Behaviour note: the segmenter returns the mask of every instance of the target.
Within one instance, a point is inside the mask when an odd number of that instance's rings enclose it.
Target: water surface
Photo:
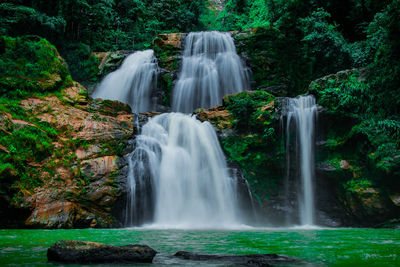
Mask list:
[[[64,239],[84,240],[104,243],[114,245],[125,245],[135,243],[146,244],[161,252],[155,259],[153,265],[144,264],[140,266],[202,266],[197,262],[177,261],[166,256],[181,250],[214,254],[233,254],[276,253],[301,258],[315,266],[400,266],[400,230],[388,229],[315,229],[311,230],[293,229],[269,229],[245,230],[160,230],[138,229],[83,229],[81,230],[0,230],[0,266],[22,265],[27,266],[51,266],[55,264],[47,263],[46,254],[47,248],[56,241]],[[216,264],[208,264],[207,266],[216,266]]]

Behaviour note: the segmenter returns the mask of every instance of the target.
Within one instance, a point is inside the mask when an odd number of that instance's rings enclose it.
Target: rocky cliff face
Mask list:
[[[340,204],[343,217],[347,219],[349,225],[375,226],[390,220],[396,220],[400,211],[396,196],[400,190],[397,182],[398,176],[398,164],[396,160],[399,151],[392,136],[388,136],[381,128],[382,122],[377,123],[366,116],[357,114],[362,112],[358,111],[359,105],[353,106],[351,99],[363,100],[363,94],[354,99],[350,92],[354,88],[358,88],[361,93],[368,73],[368,69],[350,69],[323,77],[312,82],[309,87],[309,91],[315,95],[322,108],[319,117],[319,136],[317,152],[317,174],[324,179],[330,181],[332,190]],[[386,151],[380,150],[386,146]]]
[[[119,102],[95,100],[89,99],[86,88],[67,77],[63,85],[51,91],[44,89],[42,94],[26,93],[27,97],[11,97],[2,99],[0,113],[0,127],[2,134],[0,141],[0,176],[2,181],[0,203],[0,227],[68,228],[118,226],[119,222],[111,214],[117,199],[121,196],[124,187],[117,181],[123,179],[126,174],[126,164],[122,157],[130,151],[124,151],[126,142],[133,134],[132,116],[129,106]],[[56,58],[62,58],[56,53]],[[34,90],[42,84],[37,84]]]
[[[132,118],[129,107],[119,102],[89,100],[86,95],[86,89],[76,83],[61,91],[61,96],[50,95],[43,98],[30,97],[21,101],[19,105],[28,117],[27,121],[15,119],[9,113],[3,113],[2,127],[7,124],[7,133],[13,135],[17,129],[30,128],[41,130],[40,123],[45,122],[58,134],[51,138],[51,151],[48,156],[41,161],[27,159],[26,164],[34,167],[28,171],[27,176],[40,186],[32,186],[19,183],[13,185],[16,192],[15,196],[9,204],[15,208],[22,208],[30,212],[29,217],[25,219],[24,225],[29,227],[50,228],[101,227],[117,226],[119,224],[110,214],[116,200],[121,194],[121,189],[116,181],[125,164],[120,158],[124,152],[125,143],[132,135],[133,131]],[[29,118],[36,118],[37,124],[29,122]],[[4,225],[7,221],[9,216],[2,216]]]

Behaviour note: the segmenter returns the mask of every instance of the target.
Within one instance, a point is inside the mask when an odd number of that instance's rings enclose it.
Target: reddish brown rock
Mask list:
[[[40,125],[36,125],[36,120],[47,122],[57,132],[52,137],[54,146],[52,155],[41,162],[28,161],[31,173],[26,174],[43,184],[39,187],[27,189],[19,188],[18,201],[13,204],[20,208],[29,209],[33,212],[26,220],[25,225],[30,227],[43,228],[107,227],[116,226],[116,222],[110,212],[117,198],[120,194],[118,185],[114,182],[119,168],[117,161],[119,155],[115,154],[133,134],[132,114],[128,105],[115,101],[90,100],[87,96],[86,89],[76,82],[70,87],[61,90],[61,96],[51,95],[41,98],[32,97],[21,101],[20,106],[26,110],[27,117],[35,118],[35,120],[23,121],[4,113],[0,114],[0,121],[1,131],[7,134],[12,134],[12,130],[21,127],[36,127],[40,129]],[[10,174],[15,171],[10,169]]]
[[[183,33],[167,33],[165,34],[159,34],[155,40],[153,42],[154,44],[163,49],[170,47],[179,48],[180,43],[182,38]]]
[[[346,200],[347,206],[353,214],[360,218],[364,218],[369,216],[379,218],[379,216],[386,216],[389,212],[390,204],[388,200],[380,190],[372,187],[366,188],[359,188],[352,191],[346,194]]]
[[[32,213],[31,216],[27,219],[26,224],[27,226],[43,228],[69,228],[94,227],[106,227],[114,223],[113,218],[105,213],[101,212],[94,213],[93,210],[90,212],[86,210],[79,204],[71,202],[57,201],[38,206]]]
[[[86,175],[84,176],[90,177],[95,179],[103,176],[117,170],[118,168],[116,161],[117,157],[118,156],[104,156],[106,157],[102,157],[88,160],[82,161],[81,165],[82,167],[82,172]]]
[[[213,124],[213,125],[219,129],[225,129],[232,128],[232,122],[233,118],[229,111],[223,108],[225,107],[222,106],[217,106],[207,110],[203,109],[199,109],[194,112],[197,114],[197,118],[201,121],[208,121]]]
[[[85,88],[80,84],[76,82],[73,82],[73,86],[69,87],[65,89],[61,92],[63,96],[64,100],[72,104],[76,103],[79,104],[87,104],[87,93],[86,88]]]

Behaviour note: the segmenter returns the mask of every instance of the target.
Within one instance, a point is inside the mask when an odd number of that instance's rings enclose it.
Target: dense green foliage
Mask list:
[[[330,157],[334,156],[336,151],[344,151],[346,146],[353,150],[353,158],[357,160],[354,164],[361,166],[360,176],[374,182],[375,185],[385,186],[388,190],[394,192],[400,188],[400,116],[399,112],[400,102],[400,59],[399,55],[400,25],[400,1],[395,1],[378,14],[367,28],[368,38],[364,41],[369,47],[366,52],[375,53],[373,57],[367,55],[372,61],[363,72],[353,71],[346,77],[341,77],[339,80],[334,76],[324,81],[318,80],[312,85],[311,89],[319,98],[319,103],[327,107],[331,115],[331,146]],[[352,122],[346,131],[342,121]],[[341,121],[336,120],[339,116]]]
[[[240,136],[229,136],[222,139],[222,147],[226,152],[230,161],[237,162],[242,167],[243,171],[260,203],[274,192],[276,192],[283,169],[283,162],[284,152],[279,141],[279,134],[276,130],[279,124],[275,118],[275,98],[269,93],[262,91],[255,91],[251,92],[245,92],[228,96],[224,98],[224,107],[233,115],[233,126]]]
[[[230,95],[224,98],[224,105],[231,113],[235,119],[234,123],[234,127],[240,132],[247,132],[251,133],[264,131],[269,132],[269,128],[267,126],[272,122],[270,121],[274,118],[274,114],[271,110],[274,104],[270,102],[274,100],[274,97],[272,95],[266,92],[262,91],[256,91],[252,92],[244,92],[234,95]]]
[[[0,94],[22,96],[28,92],[40,92],[51,91],[57,89],[68,80],[68,71],[65,62],[59,55],[56,49],[47,40],[32,36],[24,36],[15,38],[5,37],[1,37],[0,42],[2,47],[0,53],[0,84]]]
[[[153,39],[159,32],[186,32],[201,29],[200,16],[205,9],[205,2],[201,0],[192,1],[182,0],[162,0],[158,1],[144,0],[88,0],[48,1],[36,0],[32,1],[16,0],[5,0],[0,6],[0,34],[12,36],[27,35],[39,35],[46,38],[58,47],[63,55],[71,66],[71,72],[74,78],[80,80],[90,80],[82,74],[92,75],[89,56],[82,58],[82,53],[86,53],[84,49],[90,51],[101,51],[123,49],[134,50],[150,46]],[[86,64],[89,70],[80,71],[83,67],[77,60],[87,60]]]

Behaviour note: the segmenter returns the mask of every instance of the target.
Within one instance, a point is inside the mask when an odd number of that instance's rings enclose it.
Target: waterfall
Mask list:
[[[156,87],[156,83],[158,70],[157,63],[153,50],[146,50],[133,53],[126,58],[119,69],[107,75],[96,89],[92,96],[94,98],[99,98],[113,100],[117,100],[130,105],[134,113],[149,111],[153,108],[153,105],[151,97],[153,89]]]
[[[215,32],[198,32],[191,33],[185,38],[182,66],[178,81],[173,92],[172,110],[179,112],[189,113],[198,108],[209,108],[221,104],[224,95],[237,93],[249,89],[249,77],[236,51],[233,39],[229,33]]]
[[[230,172],[228,168],[216,134],[210,123],[197,121],[195,117],[179,113],[166,113],[152,118],[143,126],[141,134],[136,138],[136,147],[130,156],[130,174],[128,183],[129,197],[127,207],[127,225],[153,224],[160,227],[198,228],[209,227],[227,227],[241,224],[239,220],[238,198],[236,194],[237,179]]]
[[[291,174],[290,157],[290,132],[291,126],[294,126],[296,130],[296,150],[297,148],[296,158],[300,175],[300,191],[298,195],[299,216],[301,225],[315,225],[315,204],[313,182],[315,170],[314,159],[314,125],[317,114],[317,107],[315,99],[312,95],[307,96],[301,96],[297,98],[290,98],[286,100],[283,106],[284,112],[283,112],[286,117],[286,149],[287,159],[286,182],[287,184]],[[291,190],[289,187],[287,190]]]

